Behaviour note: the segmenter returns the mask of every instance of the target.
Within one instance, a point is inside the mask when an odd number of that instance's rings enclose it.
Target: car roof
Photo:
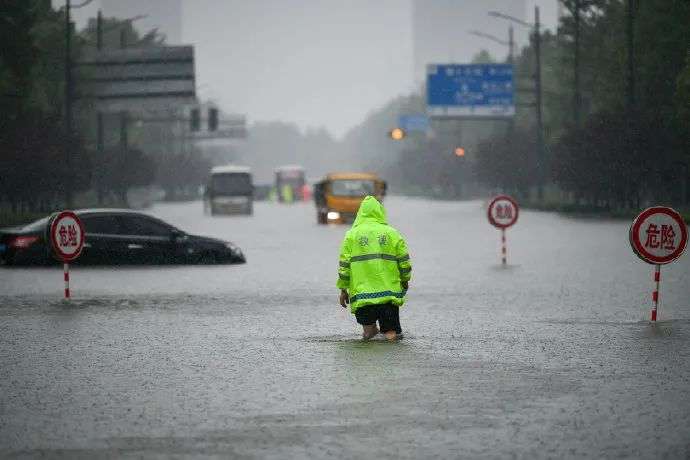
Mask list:
[[[216,166],[211,169],[211,174],[235,173],[251,173],[251,168],[247,166],[235,165],[223,165],[221,166]]]
[[[151,215],[145,212],[134,210],[122,208],[86,208],[84,209],[79,209],[74,211],[78,216],[95,215],[108,215],[131,216],[140,216],[153,219],[162,221],[162,219]]]
[[[360,172],[338,172],[336,173],[331,173],[326,176],[326,180],[378,180],[381,178],[376,174],[372,173]]]
[[[285,165],[275,168],[274,172],[289,171],[304,171],[304,167],[303,167],[299,165]]]
[[[130,209],[122,208],[82,208],[74,211],[76,215],[87,214],[99,214],[103,213],[124,214],[131,214],[148,215],[142,212]]]
[[[172,225],[159,218],[146,213],[130,209],[122,208],[84,208],[72,211],[79,216],[94,215],[121,215],[140,216],[156,220],[162,222],[167,225],[172,226]],[[5,227],[0,228],[0,231],[4,233],[13,233],[18,232],[20,233],[28,227],[50,218],[50,215],[47,216],[32,222],[17,226]]]

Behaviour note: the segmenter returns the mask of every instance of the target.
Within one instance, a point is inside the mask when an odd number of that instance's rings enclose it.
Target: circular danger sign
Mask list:
[[[492,226],[499,228],[506,228],[514,225],[518,218],[519,210],[518,204],[512,197],[505,195],[499,195],[494,198],[489,205],[488,210],[488,219]]]
[[[83,224],[75,213],[71,211],[61,211],[52,221],[49,231],[51,245],[57,257],[64,262],[68,262],[76,259],[80,254],[84,244],[85,234]]]
[[[629,239],[634,252],[644,261],[651,264],[661,265],[670,263],[682,255],[686,247],[688,234],[687,227],[680,214],[671,208],[665,207],[653,207],[645,210],[636,217],[630,228]]]

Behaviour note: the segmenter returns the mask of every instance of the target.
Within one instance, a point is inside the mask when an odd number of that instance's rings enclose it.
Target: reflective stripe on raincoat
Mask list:
[[[352,227],[346,234],[341,246],[339,264],[337,287],[348,291],[352,314],[360,307],[365,305],[391,303],[400,307],[404,302],[405,292],[400,284],[411,279],[411,262],[405,241],[397,230],[387,225],[384,208],[374,197],[368,196],[362,201]]]

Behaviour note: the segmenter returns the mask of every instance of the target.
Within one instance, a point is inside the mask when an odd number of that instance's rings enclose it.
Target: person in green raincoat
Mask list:
[[[409,254],[405,240],[397,230],[387,224],[384,208],[378,200],[372,196],[368,196],[362,201],[352,227],[345,235],[340,251],[337,286],[340,290],[340,305],[346,309],[348,303],[359,324],[363,325],[363,338],[367,340],[375,336],[380,330],[390,341],[399,338],[402,332],[399,319],[399,308],[403,305],[411,277],[412,268]],[[378,320],[379,329],[375,326]]]
[[[281,193],[283,202],[286,203],[290,204],[292,203],[294,199],[294,195],[292,186],[286,184],[282,186],[282,188]]]

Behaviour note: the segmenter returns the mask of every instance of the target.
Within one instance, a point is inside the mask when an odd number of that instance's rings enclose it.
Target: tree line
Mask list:
[[[690,4],[681,1],[665,0],[626,1],[618,0],[568,0],[564,2],[568,14],[561,19],[557,34],[546,33],[542,37],[546,158],[546,180],[558,188],[560,201],[602,209],[633,209],[652,201],[683,205],[688,203],[688,166],[690,162],[690,126],[687,116],[690,99],[687,85],[690,69]],[[514,132],[491,137],[480,144],[477,165],[477,178],[484,183],[526,196],[539,179],[536,173],[534,147],[529,145],[535,125],[531,111],[522,109],[518,114]],[[533,41],[517,58],[516,72],[519,76],[535,73]],[[513,164],[516,153],[523,167],[512,169],[517,173],[506,175],[500,165]],[[534,101],[529,94],[518,93],[518,104]]]
[[[381,134],[397,125],[398,114],[425,112],[424,88],[407,97],[400,97],[373,113],[344,139],[345,145],[371,169],[377,170],[392,180],[395,189],[407,193],[452,197],[481,195],[489,191],[510,193],[535,204],[558,203],[589,208],[616,210],[637,208],[652,201],[684,206],[690,203],[689,168],[690,160],[690,3],[678,0],[565,0],[566,13],[555,32],[545,31],[540,34],[541,43],[545,160],[540,173],[534,103],[535,37],[514,58],[517,113],[512,121],[431,121],[431,133],[410,135],[401,142],[392,141]],[[535,190],[542,174],[547,190],[544,202],[537,203]],[[475,55],[474,63],[495,61],[485,51]],[[464,147],[467,154],[460,158],[452,153],[457,146]]]
[[[685,205],[690,202],[690,27],[690,3],[680,0],[563,0],[567,12],[554,32],[540,33],[541,46],[545,161],[540,170],[534,104],[533,77],[536,72],[534,38],[514,56],[517,114],[511,121],[432,121],[429,133],[411,133],[402,141],[393,141],[385,134],[397,124],[399,114],[425,113],[425,89],[396,98],[371,114],[339,140],[323,130],[300,131],[296,126],[283,122],[254,123],[247,143],[204,157],[192,144],[182,146],[166,125],[129,126],[132,142],[124,151],[117,139],[117,120],[110,120],[110,139],[102,152],[96,151],[94,107],[82,102],[75,107],[75,130],[67,134],[64,117],[65,31],[64,11],[54,10],[46,0],[11,0],[0,4],[0,108],[4,116],[0,125],[0,199],[13,207],[48,210],[63,202],[68,184],[76,191],[94,190],[100,202],[124,201],[128,187],[155,182],[172,195],[196,188],[205,178],[212,162],[240,161],[255,167],[259,181],[270,182],[272,169],[285,163],[303,163],[312,179],[331,170],[372,170],[389,180],[392,192],[451,198],[476,196],[500,190],[533,201],[537,184],[543,180],[547,186],[546,201],[613,210],[637,208],[651,201]],[[154,30],[140,35],[129,22],[106,17],[104,22],[103,47],[118,47],[123,36],[130,46],[162,46],[165,40]],[[96,24],[92,20],[85,29],[73,34],[73,59],[96,44]],[[485,52],[477,53],[475,63],[495,60]],[[82,68],[75,66],[75,81],[79,81]],[[457,147],[464,148],[464,156],[454,154]]]
[[[130,137],[134,140],[125,146],[119,142],[117,122],[106,123],[105,146],[99,150],[96,138],[96,108],[92,101],[80,99],[80,81],[88,74],[77,62],[85,52],[95,49],[97,41],[97,28],[95,18],[81,31],[72,30],[71,49],[74,104],[72,130],[68,129],[65,118],[66,21],[64,9],[54,10],[49,0],[11,0],[0,3],[0,109],[3,114],[0,131],[0,207],[7,206],[14,211],[48,211],[64,205],[71,194],[93,195],[78,202],[89,203],[127,205],[127,190],[131,187],[148,185],[155,182],[172,191],[184,187],[197,187],[205,178],[209,165],[190,145],[171,160],[173,137],[169,126],[139,127],[130,122]],[[141,35],[130,22],[114,18],[104,18],[102,25],[102,49],[118,48],[125,43],[129,47],[164,46],[164,38],[155,29]]]

